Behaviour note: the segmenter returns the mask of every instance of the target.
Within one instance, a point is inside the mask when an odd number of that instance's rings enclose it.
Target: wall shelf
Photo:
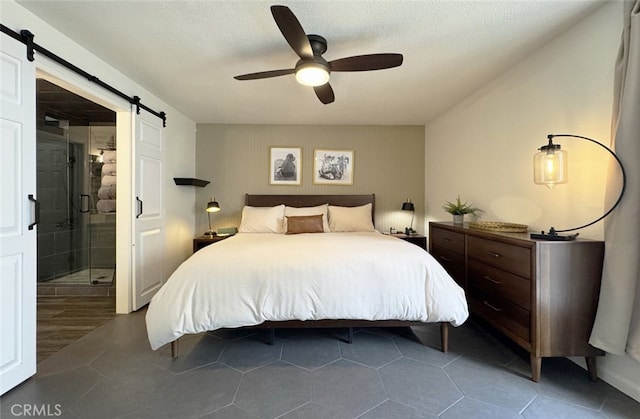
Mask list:
[[[210,181],[192,178],[173,178],[176,185],[183,185],[194,186],[203,187],[210,183]]]

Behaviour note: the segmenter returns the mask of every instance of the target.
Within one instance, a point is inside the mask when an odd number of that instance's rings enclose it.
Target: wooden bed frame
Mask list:
[[[375,207],[375,194],[349,195],[260,195],[246,194],[245,205],[256,207],[268,207],[283,204],[293,207],[307,207],[325,204],[338,206],[355,207],[372,203],[372,221],[374,221]],[[348,332],[347,342],[352,344],[353,336],[353,328],[384,327],[402,327],[417,326],[429,324],[417,321],[393,320],[381,320],[373,321],[365,320],[334,319],[330,320],[312,320],[266,321],[258,325],[245,327],[253,329],[269,329],[269,344],[273,344],[275,329],[290,328],[346,328]],[[448,352],[449,322],[441,322],[441,352]],[[178,356],[178,338],[171,343],[171,356],[174,358]]]

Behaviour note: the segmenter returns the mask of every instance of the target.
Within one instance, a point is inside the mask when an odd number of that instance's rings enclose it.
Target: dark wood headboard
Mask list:
[[[283,204],[293,207],[305,207],[321,205],[326,203],[330,205],[350,207],[360,206],[372,203],[372,220],[374,219],[375,211],[375,194],[347,195],[258,195],[246,194],[246,205],[257,207],[265,207]]]

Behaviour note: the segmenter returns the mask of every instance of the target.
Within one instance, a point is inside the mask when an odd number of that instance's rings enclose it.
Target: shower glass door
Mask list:
[[[38,282],[54,281],[65,283],[89,283],[88,270],[90,266],[89,233],[86,191],[87,177],[86,169],[87,149],[85,144],[71,141],[68,125],[57,126],[51,125],[37,129],[37,196],[40,203],[41,221],[38,227]]]
[[[115,268],[115,163],[107,164],[102,161],[105,154],[111,156],[111,160],[115,162],[114,136],[105,133],[115,132],[115,127],[73,127],[69,128],[47,127],[37,131],[37,195],[40,202],[41,221],[38,227],[38,282],[50,285],[67,284],[113,284]],[[98,142],[102,138],[97,132],[108,136],[110,142]],[[103,173],[105,167],[113,171],[108,175]]]

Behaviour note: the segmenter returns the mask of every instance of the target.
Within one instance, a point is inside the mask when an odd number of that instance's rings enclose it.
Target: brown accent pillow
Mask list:
[[[323,225],[323,217],[322,213],[317,215],[305,216],[286,216],[287,222],[287,229],[286,234],[313,233],[320,233],[324,232]]]

